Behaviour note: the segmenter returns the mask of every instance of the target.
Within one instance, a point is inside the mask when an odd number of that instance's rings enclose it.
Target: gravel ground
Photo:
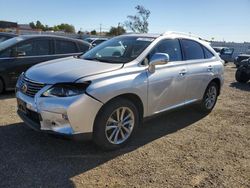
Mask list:
[[[118,151],[110,152],[104,152],[97,149],[92,142],[75,141],[52,137],[52,136],[35,132],[25,127],[16,114],[16,102],[12,91],[0,96],[0,187],[127,187],[229,187],[236,188],[240,187],[250,188],[250,84],[236,84],[234,77],[235,69],[232,65],[228,65],[225,70],[225,83],[217,104],[212,113],[205,115],[194,110],[192,106],[167,113],[146,121],[136,137],[128,146]]]

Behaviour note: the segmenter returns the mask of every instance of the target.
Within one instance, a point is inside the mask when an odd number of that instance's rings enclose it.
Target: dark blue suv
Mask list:
[[[70,56],[74,56],[79,55],[86,52],[90,48],[90,44],[81,40],[67,38],[65,37],[54,36],[48,35],[49,36],[41,35],[22,35],[10,39],[0,43],[0,94],[5,90],[11,90],[15,88],[16,82],[20,74],[25,71],[32,66],[39,63],[46,61]]]

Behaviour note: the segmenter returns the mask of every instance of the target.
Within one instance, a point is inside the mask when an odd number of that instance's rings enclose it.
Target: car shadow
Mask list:
[[[250,91],[250,82],[246,83],[244,83],[234,82],[230,84],[230,87],[239,89],[245,91]]]
[[[42,133],[35,132],[25,127],[23,123],[12,124],[4,126],[0,126],[0,187],[75,187],[74,183],[71,180],[71,178],[94,168],[110,160],[122,155],[133,151],[157,139],[168,135],[193,124],[206,116],[206,114],[202,114],[189,107],[170,112],[162,114],[156,117],[146,120],[136,135],[126,147],[116,151],[106,152],[99,149],[91,142],[76,141],[56,138]]]
[[[0,100],[3,99],[10,99],[15,97],[15,92],[13,91],[6,91],[1,94],[0,95]]]

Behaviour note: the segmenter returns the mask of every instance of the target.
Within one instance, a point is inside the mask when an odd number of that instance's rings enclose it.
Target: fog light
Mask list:
[[[62,117],[63,119],[68,121],[68,117],[67,114],[62,114]]]

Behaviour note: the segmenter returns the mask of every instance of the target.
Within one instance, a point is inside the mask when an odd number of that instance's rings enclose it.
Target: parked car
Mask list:
[[[222,59],[223,59],[225,63],[227,63],[233,61],[233,54],[234,50],[233,48],[221,47],[213,47],[214,50],[218,53],[221,58]]]
[[[234,60],[234,64],[235,64],[237,68],[241,66],[239,65],[241,65],[243,60],[248,60],[246,59],[250,58],[250,51],[248,52],[247,53],[238,55]]]
[[[241,83],[247,83],[250,79],[250,58],[248,59],[242,60],[241,65],[242,66],[238,67],[237,72],[236,70],[235,76],[236,80]]]
[[[86,138],[92,138],[97,145],[105,149],[118,149],[128,142],[135,133],[143,118],[164,112],[172,109],[190,104],[197,103],[201,111],[209,112],[214,108],[223,83],[223,64],[221,59],[208,43],[197,38],[182,34],[167,33],[162,35],[140,34],[123,35],[109,40],[101,44],[79,57],[71,57],[47,62],[34,66],[21,75],[16,87],[16,95],[18,103],[18,113],[25,123],[35,130],[57,134],[73,136],[82,134]]]
[[[18,36],[18,35],[10,33],[8,33],[0,32],[0,43],[4,41]]]
[[[103,42],[107,41],[109,39],[107,38],[87,38],[83,40],[87,42],[88,42],[94,47],[102,43]]]
[[[23,35],[5,41],[0,44],[0,94],[5,90],[9,90],[14,89],[19,75],[30,67],[38,63],[54,59],[66,57],[68,56],[79,55],[86,51],[90,48],[90,44],[86,42],[79,40],[62,37],[52,36],[30,35]]]

